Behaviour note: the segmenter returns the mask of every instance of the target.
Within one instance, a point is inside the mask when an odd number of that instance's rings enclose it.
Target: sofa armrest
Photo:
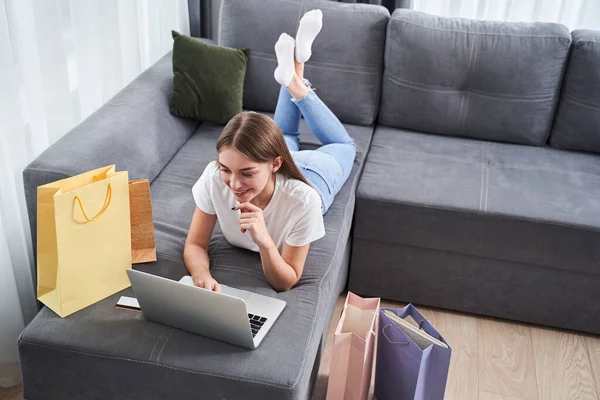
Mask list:
[[[172,67],[172,56],[170,52],[143,73],[94,113],[52,145],[27,166],[23,172],[23,181],[34,248],[36,244],[37,186],[79,174],[100,167],[115,164],[118,171],[128,171],[130,179],[139,179],[146,178],[152,181],[193,133],[199,125],[198,121],[176,117],[170,114],[169,107],[173,76]]]

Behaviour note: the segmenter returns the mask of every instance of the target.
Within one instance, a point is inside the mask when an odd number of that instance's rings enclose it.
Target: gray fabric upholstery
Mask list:
[[[353,245],[351,273],[349,279],[349,290],[364,296],[379,296],[388,299],[483,315],[600,334],[600,304],[598,297],[600,278],[597,274],[575,273],[563,269],[547,268],[534,265],[475,256],[453,251],[442,251],[354,238]],[[368,266],[359,269],[355,266]]]
[[[589,308],[589,296],[597,289],[600,278],[600,184],[600,164],[597,156],[545,148],[490,142],[420,133],[377,126],[358,190],[353,235],[353,250],[348,289],[363,294],[495,316],[600,333],[600,324],[588,321],[598,305]],[[562,280],[568,280],[563,289],[556,291]],[[578,291],[577,283],[586,282]],[[574,308],[577,312],[564,315]]]
[[[326,236],[312,244],[301,280],[293,290],[277,294],[266,282],[258,254],[234,247],[227,243],[217,226],[209,251],[213,276],[221,283],[284,299],[287,307],[258,350],[250,351],[241,348],[146,321],[138,313],[113,309],[115,302],[122,295],[133,295],[131,287],[64,319],[45,307],[23,332],[19,345],[23,369],[25,398],[32,400],[44,398],[95,399],[114,398],[115,393],[130,399],[164,398],[193,399],[309,399],[311,390],[311,377],[318,366],[321,340],[327,331],[336,299],[345,286],[349,259],[349,238],[355,199],[355,190],[374,128],[346,125],[347,130],[357,143],[357,157],[352,174],[325,216]],[[177,280],[186,274],[182,257],[184,244],[194,207],[191,189],[207,163],[216,158],[215,144],[222,127],[204,122],[153,181],[151,187],[158,259],[156,263],[136,265],[136,269]],[[302,119],[301,149],[314,148],[318,143]]]
[[[488,142],[403,131],[379,126],[376,130],[358,191],[354,237],[381,242],[428,248],[600,275],[600,212],[600,165],[598,157],[544,148]]]
[[[377,126],[357,194],[348,290],[367,296],[374,296],[461,311],[590,332],[599,333],[597,292],[600,284],[600,184],[600,157],[554,149],[497,143],[419,133]]]
[[[573,43],[564,81],[563,87],[551,138],[550,140],[551,146],[564,149],[577,150],[596,153],[600,153],[600,31],[577,30],[572,33]]]
[[[571,37],[565,26],[548,23],[508,23],[439,17],[404,9],[397,9],[390,20],[386,45],[381,109],[378,121],[385,126],[417,130],[425,132],[523,144],[540,145],[545,143],[549,135],[563,70],[567,58]]]
[[[282,32],[295,36],[299,20],[305,12],[318,8],[323,11],[323,28],[312,47],[312,56],[305,66],[305,77],[309,79],[321,98],[332,110],[342,122],[367,126],[372,125],[376,116],[380,99],[380,84],[386,29],[389,13],[384,7],[361,4],[345,4],[322,0],[295,1],[269,0],[224,0],[221,7],[219,44],[236,48],[250,48],[244,91],[244,108],[274,112],[280,86],[272,77],[277,64],[273,47]]]
[[[172,72],[171,53],[168,53],[98,110],[52,145],[26,167],[23,173],[24,187],[31,230],[35,249],[36,243],[37,187],[44,184],[79,174],[93,169],[115,164],[117,171],[128,171],[130,180],[146,178],[152,181],[191,135],[199,122],[172,116],[169,111],[169,100],[172,84]]]
[[[392,13],[397,8],[409,8],[409,9],[413,7],[413,0],[332,0],[347,3],[365,3],[370,4],[381,5],[385,7]]]

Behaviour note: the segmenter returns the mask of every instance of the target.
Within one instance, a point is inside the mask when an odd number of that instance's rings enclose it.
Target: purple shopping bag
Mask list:
[[[442,400],[444,396],[451,354],[451,348],[433,327],[418,311],[411,303],[402,309],[380,308],[377,348],[375,390],[376,400]],[[407,322],[410,316],[419,326],[411,329],[402,325],[399,320],[386,314],[386,310]],[[435,339],[438,344],[434,343],[415,332],[421,329]]]

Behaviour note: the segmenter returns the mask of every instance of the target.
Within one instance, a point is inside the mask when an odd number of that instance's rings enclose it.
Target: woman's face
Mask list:
[[[223,182],[229,187],[238,202],[249,202],[261,193],[266,186],[273,173],[278,167],[277,162],[271,163],[258,163],[251,160],[237,150],[231,147],[226,147],[218,154],[218,165]]]

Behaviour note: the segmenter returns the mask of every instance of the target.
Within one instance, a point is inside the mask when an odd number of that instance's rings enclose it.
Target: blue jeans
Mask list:
[[[304,176],[321,197],[321,210],[324,215],[339,191],[349,176],[353,166],[356,153],[356,147],[355,143],[339,120],[314,92],[311,88],[308,94],[299,100],[293,98],[286,87],[282,86],[280,92],[275,112],[274,119],[284,135],[285,140],[295,162]],[[299,151],[299,127],[301,114],[303,116],[309,128],[323,145],[315,150],[305,150]],[[310,87],[310,83],[304,80]]]

